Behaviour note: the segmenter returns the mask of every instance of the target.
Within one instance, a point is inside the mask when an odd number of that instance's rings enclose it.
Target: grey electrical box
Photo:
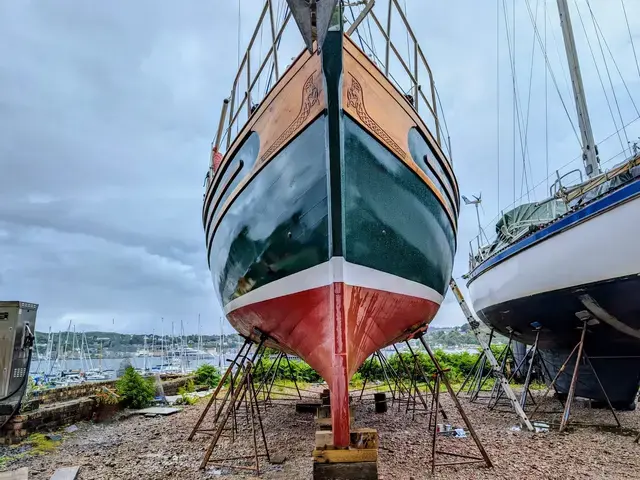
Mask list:
[[[38,305],[30,303],[14,301],[0,301],[0,415],[11,414],[17,407],[26,389],[31,357],[34,341],[36,316]]]

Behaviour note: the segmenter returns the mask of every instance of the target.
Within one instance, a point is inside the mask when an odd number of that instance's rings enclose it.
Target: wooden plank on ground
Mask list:
[[[356,428],[351,430],[350,435],[350,446],[354,448],[373,449],[378,448],[379,443],[378,434],[375,429],[367,428]],[[329,430],[315,431],[315,447],[318,449],[333,449],[333,433]]]
[[[50,480],[76,480],[80,467],[78,466],[73,467],[67,467],[56,469],[56,470]]]
[[[182,411],[178,408],[164,407],[151,407],[144,409],[140,410],[136,410],[135,413],[143,415],[156,415],[165,416],[173,414]]]
[[[10,471],[6,472],[0,472],[0,480],[28,480],[28,467],[24,467],[17,470]]]
[[[327,449],[323,450],[314,448],[313,455],[314,462],[323,463],[345,463],[368,462],[376,462],[378,457],[378,449],[350,449]]]

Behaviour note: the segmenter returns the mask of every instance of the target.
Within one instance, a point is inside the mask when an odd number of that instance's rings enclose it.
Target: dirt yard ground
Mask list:
[[[199,435],[190,443],[186,438],[207,401],[203,400],[172,416],[148,418],[139,416],[130,416],[104,424],[78,423],[78,430],[64,436],[51,452],[35,454],[20,446],[0,449],[0,470],[10,470],[25,466],[30,468],[30,479],[48,479],[57,467],[81,465],[79,479],[143,480],[148,479],[181,478],[195,479],[210,478],[240,479],[253,477],[251,473],[210,467],[203,471],[198,468],[210,437]],[[448,479],[544,478],[549,479],[607,479],[640,478],[640,445],[634,443],[635,432],[639,428],[640,416],[637,412],[618,413],[625,429],[622,433],[596,427],[574,428],[567,433],[531,433],[512,429],[517,423],[513,413],[489,412],[483,404],[471,404],[462,399],[463,405],[494,464],[492,469],[477,465],[438,468],[435,478]],[[390,405],[387,414],[375,414],[371,404],[362,404],[356,408],[356,426],[377,428],[380,436],[379,467],[380,479],[430,479],[431,440],[425,416],[418,411],[414,420],[411,412],[407,414],[405,406]],[[310,479],[312,470],[311,452],[314,446],[314,432],[316,428],[312,414],[296,414],[293,405],[273,405],[263,417],[270,454],[286,457],[281,465],[270,465],[265,460],[261,462],[263,479]],[[233,444],[225,437],[214,452],[213,457],[241,455],[252,452],[250,430]],[[475,454],[472,438],[444,438],[438,441],[438,449]],[[613,423],[610,411],[579,409],[573,418],[591,423]],[[460,426],[461,422],[450,399],[443,394],[443,405],[452,426]],[[553,421],[552,414],[541,414],[540,420]]]

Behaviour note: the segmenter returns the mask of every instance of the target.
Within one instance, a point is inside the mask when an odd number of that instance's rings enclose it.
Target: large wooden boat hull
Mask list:
[[[536,327],[540,327],[540,348],[553,378],[580,339],[581,312],[587,312],[597,321],[591,321],[586,334],[585,350],[609,398],[617,407],[626,408],[634,404],[640,379],[640,264],[636,245],[640,232],[640,178],[577,210],[506,249],[477,267],[470,275],[469,289],[472,302],[480,318],[506,336],[513,330],[518,341],[531,344],[535,341]],[[601,386],[587,362],[580,364],[576,395],[605,402]],[[558,392],[568,393],[575,363],[575,354],[558,380]]]
[[[455,235],[459,205],[457,185],[448,161],[411,105],[351,41],[338,32],[329,32],[322,53],[302,53],[258,108],[226,154],[205,197],[203,214],[210,267],[217,296],[231,324],[243,335],[257,340],[256,328],[268,335],[270,346],[293,352],[309,363],[327,381],[332,392],[332,419],[335,445],[349,445],[348,382],[365,359],[376,350],[426,328],[438,310],[450,278],[456,246]]]

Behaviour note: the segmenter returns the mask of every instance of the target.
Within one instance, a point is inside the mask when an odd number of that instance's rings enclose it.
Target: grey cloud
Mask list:
[[[198,312],[212,332],[217,330],[219,311],[209,277],[201,221],[202,184],[222,99],[228,95],[237,64],[237,20],[241,8],[243,45],[259,12],[257,0],[165,2],[89,2],[62,0],[54,2],[0,1],[0,298],[17,298],[41,303],[39,327],[64,328],[70,317],[88,329],[101,327],[130,331],[150,331],[164,317],[167,330],[171,321],[188,320],[193,331]],[[463,194],[483,192],[486,222],[499,211],[497,190],[495,94],[495,2],[427,2],[408,0],[409,16],[432,67],[452,136],[454,163]],[[505,51],[501,62],[503,93],[502,106],[500,207],[505,208],[512,196],[512,167],[508,58]],[[639,91],[631,63],[629,42],[607,0],[591,0],[633,93]],[[561,166],[580,152],[558,100],[550,94],[551,169]],[[546,175],[543,157],[542,67],[538,51],[530,125],[532,169],[535,183]],[[599,139],[611,133],[609,113],[593,67],[585,60],[584,68]],[[455,273],[457,277],[466,271],[469,242],[477,233],[474,211],[463,208]],[[518,53],[528,60],[532,37],[525,10],[518,18]],[[449,295],[436,322],[459,325],[464,319]],[[626,2],[634,33],[640,31],[640,7]],[[286,37],[287,55],[294,57],[301,42],[295,35]],[[526,60],[519,61],[519,73],[526,78],[529,66]],[[519,194],[521,167],[517,166],[517,190]],[[554,49],[554,65],[562,72]],[[527,91],[523,80],[521,96]]]

